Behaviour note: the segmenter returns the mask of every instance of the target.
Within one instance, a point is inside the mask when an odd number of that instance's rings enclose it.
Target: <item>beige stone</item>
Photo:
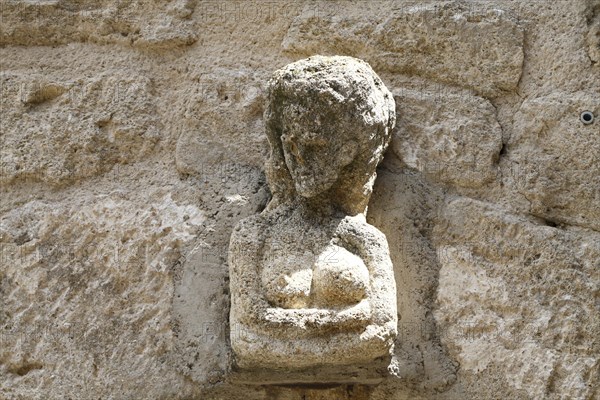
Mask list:
[[[308,55],[317,53],[350,55],[363,58],[378,69],[384,69],[396,73],[416,75],[473,89],[477,92],[492,95],[515,89],[519,80],[523,58],[523,33],[515,18],[508,11],[485,4],[452,2],[444,3],[430,3],[403,2],[388,4],[386,9],[380,13],[373,13],[366,4],[356,6],[355,10],[348,10],[341,5],[333,10],[325,8],[323,12],[313,6],[307,5],[301,14],[294,20],[283,41],[284,49],[293,54]]]
[[[422,86],[417,89],[403,87],[395,96],[397,106],[398,120],[392,147],[394,151],[406,165],[423,173],[433,180],[456,187],[470,188],[483,186],[498,177],[497,164],[502,145],[502,130],[496,118],[496,111],[493,105],[485,99],[457,89],[441,85]]]
[[[442,342],[449,346],[450,353],[460,362],[463,374],[475,376],[494,365],[510,385],[525,392],[531,398],[545,397],[551,392],[558,397],[581,398],[593,398],[596,358],[588,350],[594,348],[598,327],[593,296],[589,295],[600,282],[597,269],[600,252],[600,238],[599,234],[574,229],[564,230],[546,226],[538,221],[510,214],[491,205],[463,198],[449,201],[446,205],[440,226],[440,241],[437,247],[437,255],[441,265],[437,298],[439,307],[435,314],[442,333]]]
[[[156,115],[156,105],[153,99],[153,83],[148,77],[105,74],[86,79],[76,79],[71,81],[53,80],[37,75],[9,74],[1,75],[3,86],[2,106],[4,122],[17,129],[3,135],[0,182],[7,183],[24,180],[59,185],[108,172],[114,165],[137,162],[149,154],[159,138],[162,126]]]
[[[162,47],[188,45],[196,41],[198,36],[194,33],[193,22],[189,18],[194,8],[193,2],[186,0],[173,0],[154,6],[150,3],[134,0],[114,2],[108,1],[100,1],[88,4],[62,0],[36,1],[19,0],[7,2],[3,5],[3,15],[11,20],[11,24],[7,24],[0,35],[0,43],[8,45],[58,45],[76,41],[109,44],[132,45],[143,47]]]
[[[586,126],[580,119],[581,112],[588,110],[598,116],[600,112],[600,93],[574,92],[576,93],[557,93],[547,96],[529,99],[523,103],[517,113],[514,131],[508,144],[508,154],[507,159],[512,164],[509,185],[529,202],[529,212],[554,224],[563,224],[583,226],[596,230],[600,230],[600,210],[597,205],[600,198],[600,142],[594,139],[598,137],[599,128],[597,121]]]
[[[268,138],[271,144],[271,155],[267,165],[269,181],[274,197],[264,212],[241,221],[232,234],[229,250],[231,292],[230,337],[236,365],[247,375],[267,368],[284,375],[270,379],[258,378],[253,383],[293,382],[314,383],[361,381],[353,371],[389,356],[396,333],[395,284],[385,236],[363,219],[375,176],[375,170],[390,139],[395,120],[393,97],[366,62],[348,57],[327,57],[315,56],[286,66],[275,72],[268,88],[268,105],[265,113]],[[329,371],[320,376],[302,373],[306,368],[345,367]],[[249,378],[243,375],[239,379],[249,382]],[[286,376],[286,370],[297,374]]]
[[[286,1],[145,1],[3,0],[0,36],[0,191],[0,398],[5,399],[368,399],[594,399],[599,380],[596,307],[598,272],[598,98],[600,79],[598,56],[599,0],[563,1]],[[335,373],[356,378],[334,387],[308,386],[332,374],[332,367],[314,367],[294,372],[254,371],[245,377],[236,370],[231,346],[229,240],[238,221],[262,213],[273,196],[265,175],[269,149],[263,116],[268,78],[281,66],[317,54],[357,56],[370,64],[396,99],[397,127],[377,172],[366,222],[385,234],[396,284],[397,334],[390,359]],[[584,109],[595,112],[595,123],[584,126],[579,117]],[[360,274],[354,274],[355,298],[360,297]],[[280,386],[282,376],[294,385]]]

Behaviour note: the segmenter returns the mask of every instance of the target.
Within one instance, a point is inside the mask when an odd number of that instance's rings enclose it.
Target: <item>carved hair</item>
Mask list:
[[[349,214],[354,215],[365,211],[369,199],[376,174],[376,166],[382,159],[391,137],[391,133],[395,123],[395,103],[392,95],[380,79],[366,62],[351,57],[337,56],[333,57],[315,56],[288,65],[274,73],[269,83],[267,95],[267,106],[265,112],[266,131],[271,148],[271,154],[266,166],[267,176],[273,196],[269,209],[293,200],[297,195],[292,178],[285,162],[281,136],[284,130],[283,117],[285,109],[295,105],[321,113],[340,122],[340,126],[353,126],[338,140],[354,140],[358,145],[358,150],[352,162],[341,171],[330,195],[336,205]]]

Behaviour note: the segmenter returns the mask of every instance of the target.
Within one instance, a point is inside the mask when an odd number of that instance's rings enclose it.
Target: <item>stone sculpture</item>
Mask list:
[[[374,360],[389,357],[397,332],[396,289],[386,236],[366,221],[365,215],[376,174],[376,167],[383,157],[395,122],[395,103],[392,95],[367,63],[356,58],[315,56],[288,65],[275,72],[269,83],[267,108],[265,112],[266,128],[271,151],[266,170],[273,198],[264,212],[241,221],[232,234],[229,251],[231,299],[230,336],[237,367],[246,370],[265,368],[300,371],[318,367],[370,365]]]

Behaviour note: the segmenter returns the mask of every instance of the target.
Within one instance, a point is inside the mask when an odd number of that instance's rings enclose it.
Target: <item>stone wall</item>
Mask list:
[[[590,399],[599,395],[600,320],[597,306],[600,272],[600,0],[517,1],[249,1],[152,1],[2,0],[1,67],[0,348],[0,399],[483,399]],[[243,386],[229,381],[231,364],[227,248],[233,226],[242,218],[262,211],[270,197],[263,170],[268,148],[264,131],[264,88],[270,73],[288,63],[314,54],[351,55],[368,61],[396,97],[397,127],[377,179],[367,219],[387,235],[396,278],[399,332],[388,376],[379,386],[297,387]],[[579,118],[585,109],[595,113],[596,122],[585,125]]]

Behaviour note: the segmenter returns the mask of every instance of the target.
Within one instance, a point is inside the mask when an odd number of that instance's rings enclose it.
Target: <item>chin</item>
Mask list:
[[[323,193],[327,191],[332,187],[336,180],[337,176],[329,181],[323,181],[315,182],[309,179],[310,184],[295,184],[295,188],[297,193],[301,196],[305,198],[311,198]],[[298,179],[299,181],[304,179]],[[306,179],[303,180],[306,182]]]
[[[296,187],[296,190],[299,195],[305,198],[311,198],[316,196],[323,191],[316,188],[300,188]]]
[[[296,190],[299,195],[305,198],[312,198],[317,196],[325,192],[330,189],[332,185],[330,184],[325,184],[315,187],[296,187]]]

